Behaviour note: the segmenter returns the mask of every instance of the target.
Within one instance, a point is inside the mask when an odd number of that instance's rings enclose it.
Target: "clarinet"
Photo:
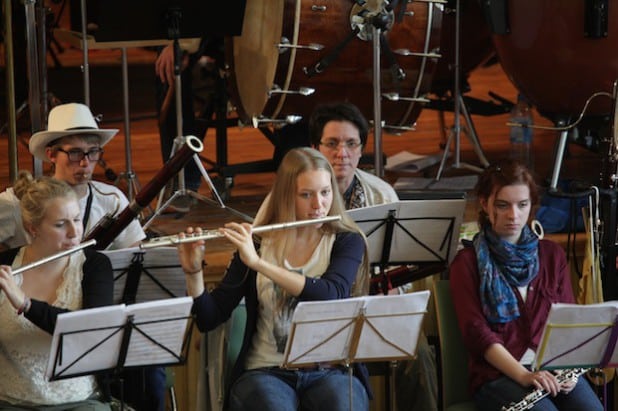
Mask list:
[[[501,411],[518,411],[531,409],[536,403],[549,394],[550,393],[543,389],[536,389],[528,394],[520,401],[516,403],[511,403],[510,405],[502,407]],[[561,384],[570,380],[575,380],[588,371],[588,369],[579,368],[575,369],[561,370],[555,374],[559,384]]]

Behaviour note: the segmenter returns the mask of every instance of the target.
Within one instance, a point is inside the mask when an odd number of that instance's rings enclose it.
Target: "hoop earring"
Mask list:
[[[542,225],[538,220],[534,219],[530,222],[530,227],[533,233],[537,236],[539,240],[544,238],[544,230]]]

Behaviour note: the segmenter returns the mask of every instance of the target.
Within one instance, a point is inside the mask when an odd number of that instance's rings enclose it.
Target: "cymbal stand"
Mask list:
[[[470,129],[466,134],[468,138],[471,142],[478,157],[483,167],[488,167],[489,163],[485,157],[481,147],[469,113],[466,106],[461,93],[460,78],[461,74],[460,61],[460,37],[461,33],[460,20],[461,13],[460,0],[456,0],[455,31],[455,50],[453,99],[454,101],[454,124],[447,139],[445,148],[435,180],[439,180],[445,167],[451,144],[454,139],[454,163],[450,166],[457,169],[464,168],[477,172],[482,172],[482,168],[477,166],[462,162],[460,158],[461,150],[461,123],[460,115],[463,114],[467,124]]]

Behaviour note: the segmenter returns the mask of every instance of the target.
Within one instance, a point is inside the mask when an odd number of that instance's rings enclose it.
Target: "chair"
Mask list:
[[[165,370],[166,379],[165,386],[167,390],[168,396],[167,401],[168,409],[171,411],[177,411],[178,407],[176,395],[174,386],[175,380],[175,373],[172,367],[166,367]]]
[[[476,407],[468,392],[468,382],[467,364],[468,358],[458,326],[449,286],[449,280],[439,280],[434,283],[434,297],[440,343],[440,361],[442,410],[447,411],[476,411]]]
[[[229,388],[232,370],[241,349],[246,321],[246,312],[244,300],[234,310],[230,318],[225,324],[221,324],[218,328],[207,333],[206,338],[207,341],[203,347],[207,353],[207,388],[207,409],[214,411],[222,411],[226,393]]]

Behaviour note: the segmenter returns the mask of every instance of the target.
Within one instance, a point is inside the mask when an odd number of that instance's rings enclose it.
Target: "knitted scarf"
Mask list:
[[[526,286],[537,276],[539,267],[538,252],[538,238],[526,224],[517,245],[503,240],[489,227],[483,228],[475,237],[473,241],[476,253],[480,279],[480,295],[483,312],[490,323],[506,323],[519,317],[518,301],[513,288]]]

